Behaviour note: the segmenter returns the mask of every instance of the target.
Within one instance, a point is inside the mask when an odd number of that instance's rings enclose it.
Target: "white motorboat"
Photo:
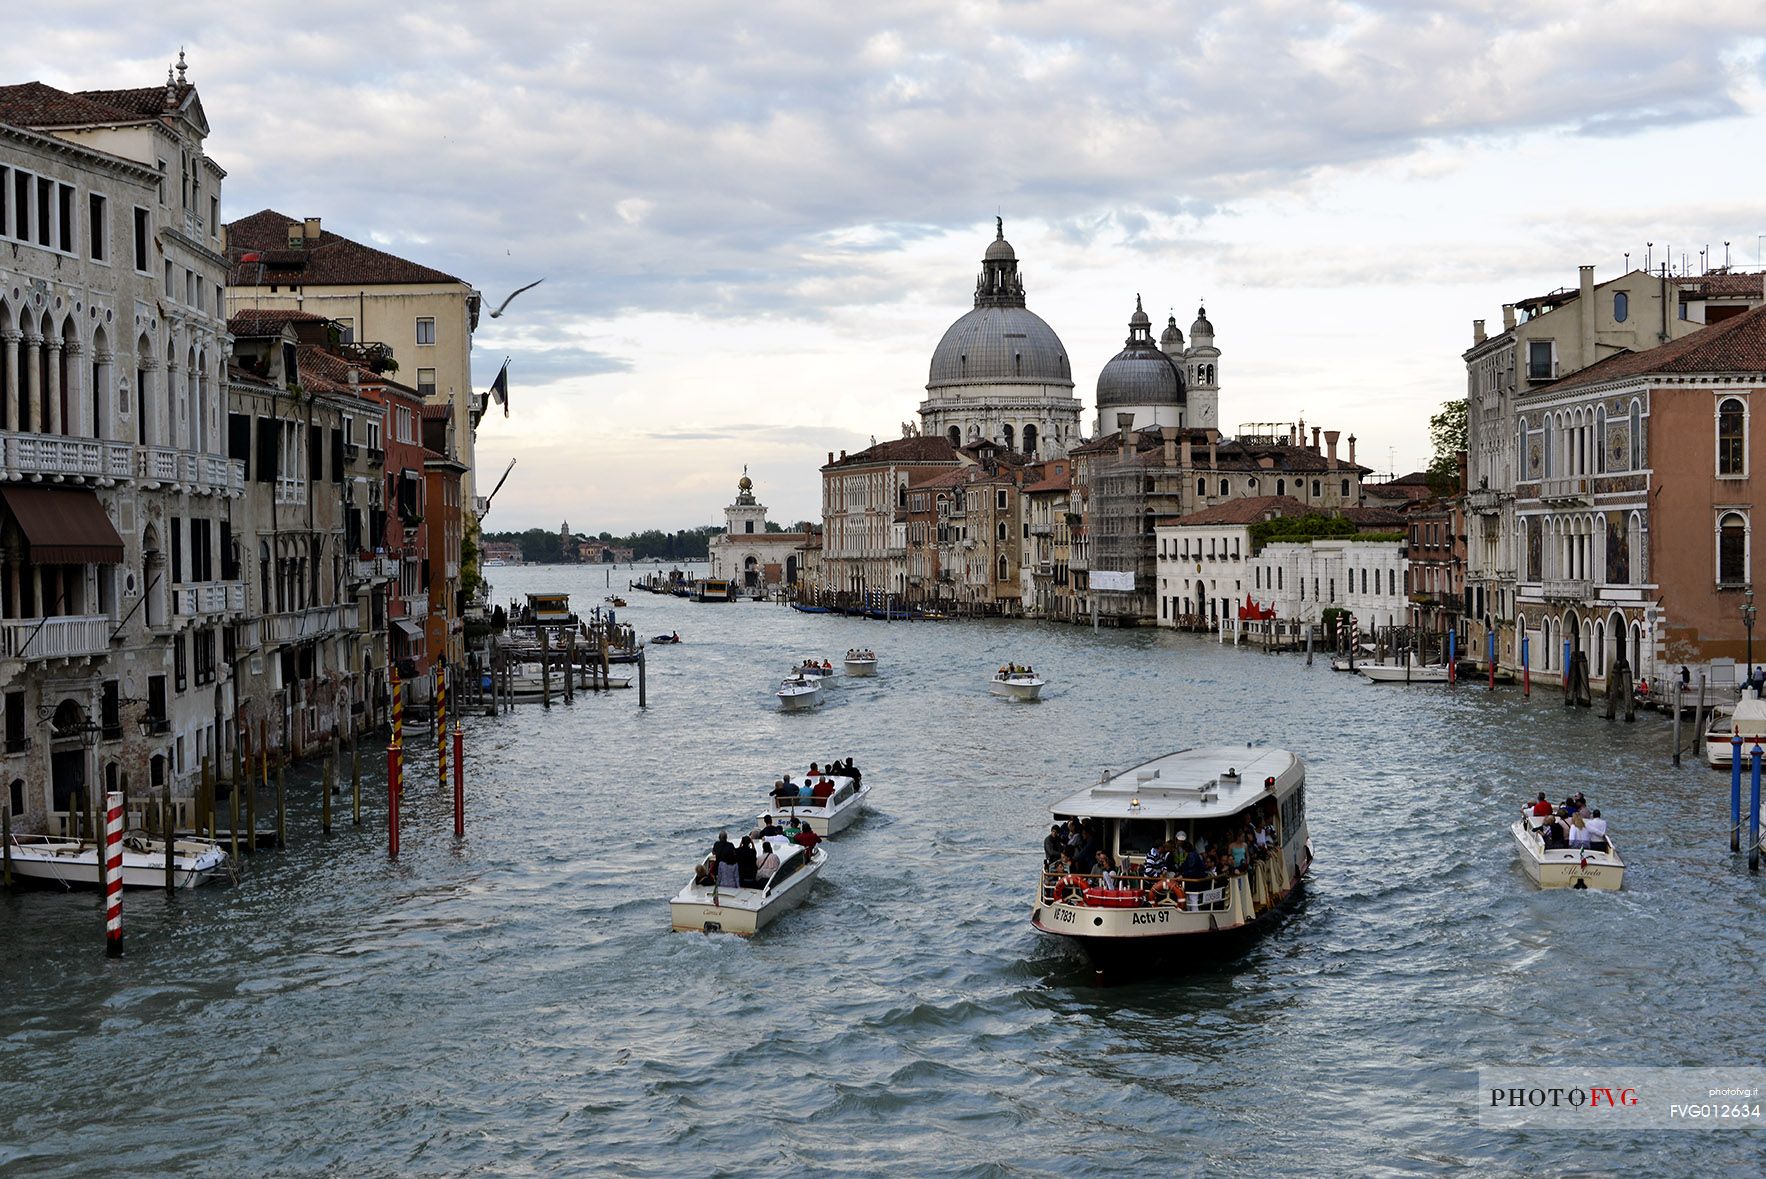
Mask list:
[[[844,668],[846,675],[854,677],[867,677],[876,675],[877,665],[877,658],[874,651],[854,649],[848,652],[844,660]]]
[[[1603,848],[1577,847],[1547,849],[1540,828],[1552,820],[1551,816],[1534,816],[1528,811],[1510,827],[1520,851],[1522,864],[1531,880],[1541,889],[1569,888],[1576,889],[1617,890],[1621,888],[1625,865],[1610,837],[1603,839]]]
[[[990,682],[990,688],[993,693],[1021,700],[1037,700],[1047,680],[1029,671],[1003,670],[996,673]]]
[[[781,707],[784,711],[796,711],[812,709],[824,703],[820,678],[794,674],[782,680],[776,693]]]
[[[780,859],[780,866],[766,882],[757,882],[757,887],[728,889],[709,884],[688,883],[670,902],[672,931],[721,932],[750,936],[804,901],[826,861],[826,851],[818,845],[812,852],[775,836],[764,841]]]
[[[10,850],[13,873],[20,878],[81,887],[101,887],[102,875],[98,845],[91,841],[45,835],[13,835]],[[203,839],[174,837],[172,850],[174,887],[187,888],[201,884],[226,870],[227,856],[218,843]],[[123,882],[126,887],[165,887],[166,877],[164,839],[131,833],[122,840]]]
[[[806,803],[799,797],[791,801],[769,795],[769,801],[774,809],[771,813],[780,819],[795,817],[807,824],[821,837],[829,837],[843,830],[860,817],[871,789],[869,785],[855,784],[850,777],[835,775],[817,775],[806,779],[814,792],[817,783],[825,781],[832,785],[831,794],[817,798],[812,792],[812,801]]]
[[[1731,768],[1734,736],[1740,734],[1743,742],[1742,753],[1745,772],[1750,765],[1752,748],[1757,744],[1766,744],[1766,701],[1762,701],[1750,690],[1744,689],[1741,699],[1733,706],[1719,706],[1714,709],[1705,736],[1706,759],[1709,765],[1718,768]]]
[[[1177,751],[1115,774],[1051,806],[1054,820],[1089,819],[1101,848],[1117,865],[1113,881],[1077,869],[1063,873],[1045,865],[1038,882],[1030,923],[1040,932],[1073,940],[1087,952],[1099,973],[1148,967],[1167,955],[1201,956],[1233,934],[1265,927],[1278,906],[1299,889],[1312,861],[1304,799],[1305,763],[1288,750],[1229,746]],[[1178,850],[1178,873],[1189,848],[1231,848],[1247,828],[1263,834],[1245,847],[1240,867],[1218,875],[1190,864],[1196,874],[1145,874],[1146,854],[1156,846],[1171,842]]]
[[[1415,684],[1446,683],[1449,679],[1448,667],[1444,664],[1358,664],[1356,670],[1373,683],[1402,683]]]

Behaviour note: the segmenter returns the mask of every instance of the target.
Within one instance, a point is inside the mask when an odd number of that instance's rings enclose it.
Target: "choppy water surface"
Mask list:
[[[387,861],[378,773],[365,824],[319,839],[316,771],[291,778],[291,847],[252,859],[240,884],[182,895],[128,894],[126,958],[105,961],[94,895],[19,894],[0,900],[0,1168],[21,1174],[168,1173],[1046,1174],[1532,1172],[1570,1167],[1645,1173],[1711,1172],[1757,1173],[1758,1134],[1495,1133],[1476,1126],[1473,1070],[1482,1064],[1724,1065],[1758,1060],[1762,889],[1726,851],[1727,781],[1718,773],[1668,767],[1666,720],[1652,715],[1629,727],[1506,690],[1375,687],[1298,658],[1227,649],[1196,637],[1009,623],[887,624],[635,595],[624,614],[645,634],[679,629],[685,645],[652,650],[648,712],[630,691],[468,724],[469,839],[455,846],[445,796],[427,782],[409,790],[402,859]],[[1026,917],[1049,802],[1100,772],[1185,745],[1225,739],[1288,745],[1308,759],[1314,884],[1280,929],[1233,963],[1179,979],[1099,990],[1073,952],[1035,936]],[[715,829],[756,811],[776,772],[849,753],[876,787],[870,817],[840,837],[811,902],[754,940],[669,934],[665,899]],[[1506,828],[1516,804],[1537,789],[1584,789],[1606,812],[1631,866],[1623,894],[1535,893],[1515,865]],[[841,655],[852,644],[877,648],[883,674],[839,684],[818,713],[780,715],[770,691],[794,655]],[[605,593],[603,570],[496,569],[499,595],[563,587],[584,607]],[[991,697],[984,678],[1008,657],[1033,663],[1054,681],[1036,705]]]

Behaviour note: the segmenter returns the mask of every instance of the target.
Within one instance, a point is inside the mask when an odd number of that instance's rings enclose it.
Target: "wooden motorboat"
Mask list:
[[[1575,847],[1547,849],[1540,829],[1553,817],[1531,815],[1530,810],[1511,826],[1511,832],[1520,850],[1522,865],[1531,880],[1541,889],[1569,888],[1576,889],[1617,890],[1621,888],[1625,865],[1609,836],[1602,840],[1603,848]]]
[[[14,875],[20,878],[73,887],[100,887],[103,879],[98,845],[92,841],[45,835],[14,835],[11,840],[10,856]],[[218,843],[209,840],[174,836],[172,850],[174,887],[189,888],[203,883],[227,870],[227,854]],[[166,880],[164,839],[131,833],[122,840],[123,882],[126,887],[164,887]]]
[[[714,885],[688,884],[670,902],[672,931],[721,932],[747,936],[754,934],[787,911],[803,903],[826,862],[827,852],[818,845],[812,852],[776,836],[764,841],[780,859],[780,867],[767,880],[751,888],[720,888]]]
[[[821,705],[823,701],[821,682],[818,678],[793,673],[782,681],[776,693],[782,709],[786,711],[799,711],[812,709]]]

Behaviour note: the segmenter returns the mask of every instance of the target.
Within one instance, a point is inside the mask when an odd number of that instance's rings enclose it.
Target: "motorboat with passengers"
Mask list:
[[[1601,832],[1584,843],[1576,844],[1566,842],[1570,837],[1563,829],[1564,819],[1556,813],[1537,814],[1529,807],[1523,809],[1522,817],[1511,825],[1511,832],[1520,850],[1522,866],[1533,883],[1541,889],[1569,888],[1573,889],[1620,890],[1626,865],[1601,823]],[[1563,839],[1551,837],[1554,823]]]
[[[1028,667],[1020,667],[1014,664],[1008,664],[995,673],[990,683],[990,690],[995,694],[1021,700],[1037,700],[1047,681]]]
[[[854,649],[848,651],[844,660],[845,675],[852,677],[867,677],[876,675],[878,659],[873,649]]]
[[[696,866],[695,878],[670,901],[672,930],[709,933],[722,932],[747,936],[754,934],[786,912],[802,904],[827,860],[827,852],[820,846],[809,849],[780,837],[766,837],[762,841],[779,860],[779,866],[763,880],[756,879],[747,886],[730,887],[717,885],[715,857]]]
[[[818,662],[812,658],[797,665],[793,668],[792,674],[815,679],[829,679],[836,674],[831,662],[826,661]]]
[[[1030,919],[1039,932],[1069,940],[1085,950],[1101,978],[1202,956],[1237,935],[1267,927],[1278,908],[1298,892],[1312,862],[1304,799],[1305,765],[1297,755],[1284,749],[1225,746],[1177,751],[1114,774],[1052,805],[1062,859],[1044,860]],[[1091,862],[1076,864],[1064,858],[1075,852]]]
[[[866,804],[871,787],[846,775],[812,774],[805,777],[803,784],[810,789],[807,797],[791,783],[777,783],[768,797],[771,814],[780,819],[794,817],[806,824],[819,836],[828,837],[842,831],[859,818]],[[781,787],[792,787],[791,793],[783,791]]]
[[[824,703],[820,678],[794,673],[781,681],[776,694],[782,709],[786,711],[800,711],[812,709]]]

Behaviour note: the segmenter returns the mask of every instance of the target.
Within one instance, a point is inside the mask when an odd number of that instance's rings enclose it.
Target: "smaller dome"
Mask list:
[[[989,244],[984,253],[984,261],[1002,261],[1015,260],[1015,251],[1009,242],[1002,237]]]
[[[1169,356],[1152,342],[1149,321],[1137,297],[1137,307],[1130,320],[1130,332],[1123,349],[1105,364],[1099,375],[1097,386],[1097,404],[1099,411],[1126,406],[1181,405],[1186,402],[1186,390],[1182,373]]]
[[[1192,323],[1191,333],[1192,338],[1201,335],[1212,336],[1214,330],[1213,326],[1206,316],[1205,307],[1198,307],[1196,320]]]
[[[1136,308],[1130,319],[1131,333],[1134,328],[1150,328],[1150,319],[1143,310],[1141,297],[1137,292]]]
[[[1169,352],[1182,350],[1184,337],[1182,331],[1177,326],[1174,315],[1169,317],[1167,326],[1161,334],[1160,341],[1162,350]]]

